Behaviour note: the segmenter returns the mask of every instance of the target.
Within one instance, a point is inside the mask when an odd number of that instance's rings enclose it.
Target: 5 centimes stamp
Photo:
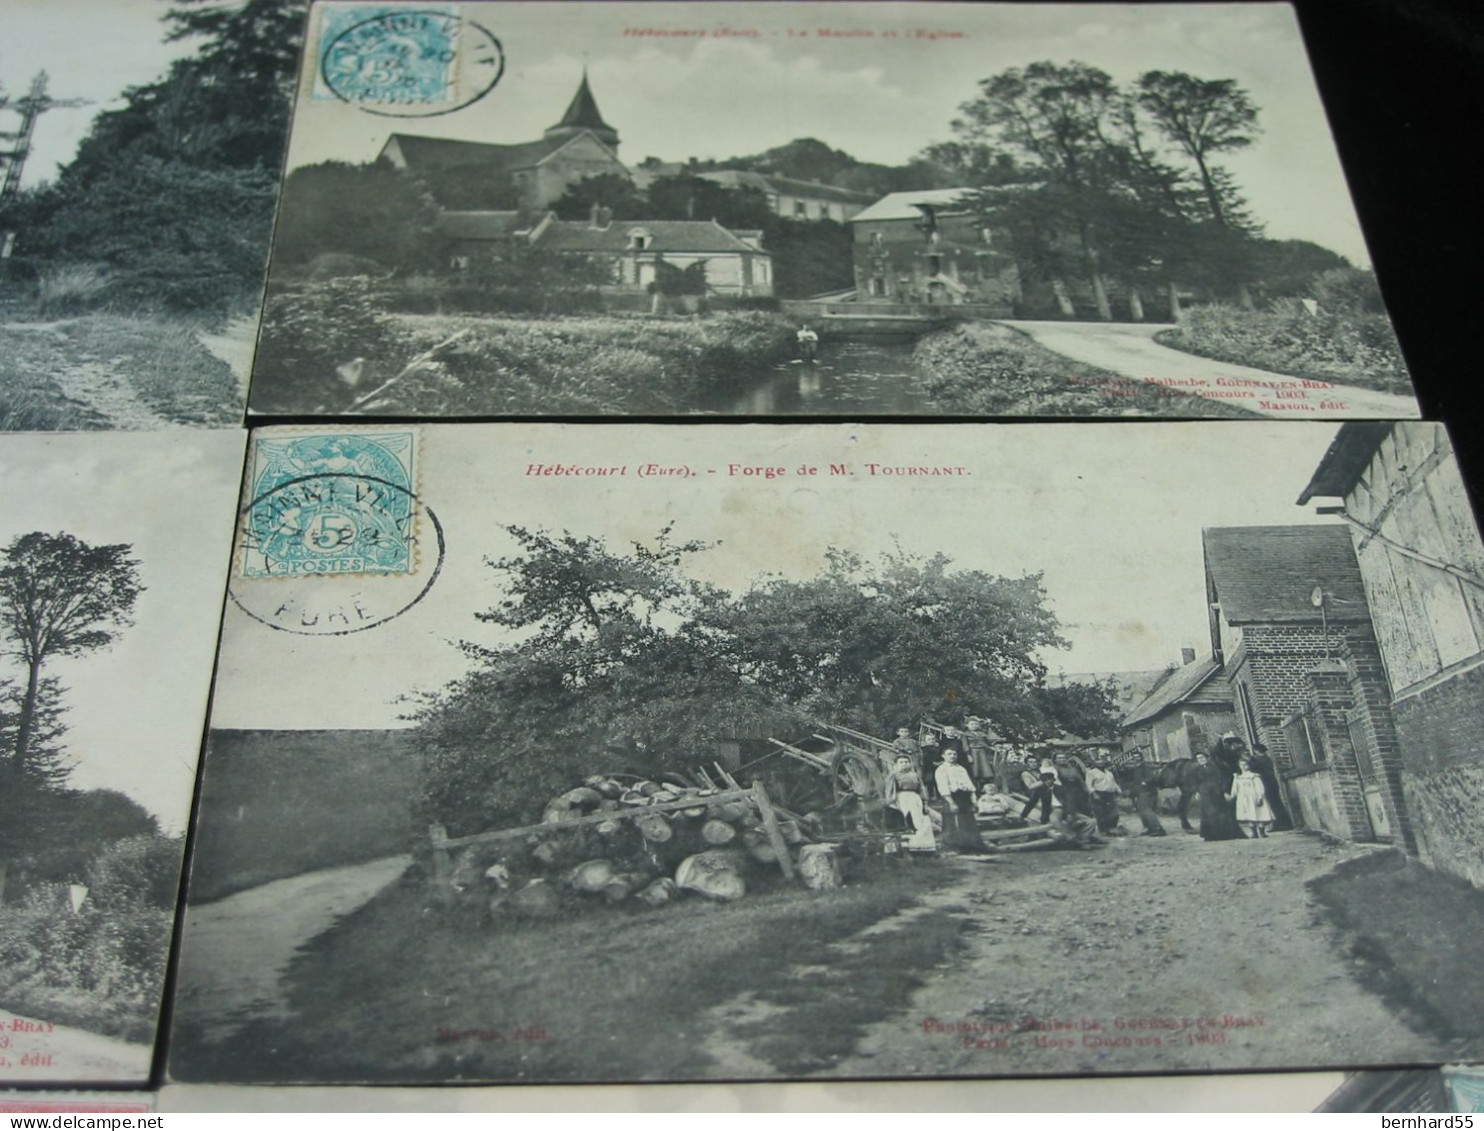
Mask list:
[[[319,11],[318,62],[313,97],[322,100],[340,100],[372,114],[395,117],[429,117],[456,111],[484,97],[497,84],[505,66],[501,43],[483,27],[463,18],[459,6],[321,4]]]
[[[243,545],[242,572],[245,577],[282,577],[330,573],[397,574],[413,572],[415,541],[414,475],[417,433],[400,431],[371,434],[349,433],[262,438],[254,445],[250,484],[251,496]]]
[[[442,525],[416,494],[418,435],[412,430],[361,431],[356,430],[268,432],[255,437],[247,477],[239,538],[239,561],[229,596],[242,611],[271,628],[308,635],[342,635],[369,629],[402,615],[425,596],[441,571],[445,545]],[[430,534],[435,551],[430,564],[422,560],[422,540]]]

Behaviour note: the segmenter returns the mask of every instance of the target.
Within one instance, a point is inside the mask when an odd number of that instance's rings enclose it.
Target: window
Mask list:
[[[879,247],[884,245],[884,234],[880,231],[872,231],[870,239],[871,245],[875,247]]]
[[[469,270],[470,262],[470,256],[463,254],[451,256],[450,265],[451,269],[459,271]]]
[[[796,201],[794,204],[794,216],[797,218],[807,218],[807,204],[803,201]]]
[[[631,250],[643,251],[649,249],[652,243],[652,234],[644,229],[632,229],[627,233]]]

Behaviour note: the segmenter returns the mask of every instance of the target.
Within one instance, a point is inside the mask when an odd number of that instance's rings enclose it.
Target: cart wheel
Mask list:
[[[857,751],[848,749],[837,754],[831,764],[830,778],[837,810],[851,807],[858,817],[874,827],[884,824],[883,812],[884,786],[882,770],[874,758]]]

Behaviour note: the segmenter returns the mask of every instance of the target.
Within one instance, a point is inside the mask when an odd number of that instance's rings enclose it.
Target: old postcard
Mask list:
[[[220,656],[169,1048],[169,1074],[182,1083],[624,1082],[1163,1073],[1441,1063],[1480,1052],[1475,966],[1484,918],[1479,824],[1484,558],[1448,436],[1436,423],[712,426],[452,425],[279,428],[253,434]]]
[[[441,417],[626,415],[1041,416],[1415,418],[1411,380],[1382,303],[1291,9],[1286,5],[550,3],[373,4],[335,1],[312,8],[249,409],[255,413]]]
[[[0,431],[239,426],[242,421],[306,4],[305,0],[254,0],[249,4],[161,3],[157,0],[73,0],[64,6],[37,0],[8,0],[0,40]]]
[[[141,1085],[149,1076],[172,938],[175,906],[230,550],[230,513],[240,480],[245,435],[235,431],[178,431],[167,434],[61,434],[0,437],[0,478],[7,492],[0,520],[0,742],[0,1086],[43,1083]]]

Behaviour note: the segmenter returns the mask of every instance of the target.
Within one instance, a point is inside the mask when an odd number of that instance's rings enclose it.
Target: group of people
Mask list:
[[[1065,750],[1035,765],[1012,755],[997,766],[990,734],[982,719],[970,717],[962,731],[952,726],[925,726],[917,739],[906,726],[898,729],[893,745],[894,762],[886,778],[886,805],[901,815],[908,831],[906,846],[910,851],[931,852],[939,848],[930,810],[936,808],[941,815],[943,846],[953,851],[972,853],[990,851],[978,829],[979,816],[1013,817],[1017,801],[1009,793],[1022,788],[1027,796],[1019,815],[1023,820],[1039,807],[1043,825],[1052,823],[1054,809],[1060,822],[1083,822],[1103,835],[1122,835],[1117,800],[1122,791],[1105,756],[1095,757],[1090,765]],[[1078,841],[1087,840],[1079,828]]]
[[[940,847],[932,811],[940,813],[943,848],[968,854],[990,851],[978,829],[978,816],[1011,817],[1017,804],[1023,821],[1039,810],[1040,823],[1069,822],[1105,837],[1123,835],[1118,800],[1124,793],[1108,754],[1096,754],[1085,760],[1066,749],[1038,760],[1009,755],[996,762],[992,739],[982,719],[970,717],[962,731],[952,726],[925,725],[917,738],[908,727],[898,728],[886,781],[886,804],[903,819],[908,851],[933,852]],[[1251,751],[1230,731],[1222,735],[1209,754],[1196,755],[1192,771],[1200,798],[1200,835],[1208,841],[1266,837],[1270,831],[1294,827],[1280,794],[1274,762],[1260,742]],[[1147,835],[1166,835],[1155,809],[1156,789],[1136,784],[1133,799]],[[1024,803],[1009,794],[1024,791]]]
[[[1266,837],[1270,831],[1293,828],[1293,823],[1280,794],[1274,764],[1264,745],[1257,742],[1251,752],[1237,735],[1229,731],[1220,737],[1209,755],[1201,754],[1196,757],[1200,806],[1200,835],[1206,840],[1256,839]]]

